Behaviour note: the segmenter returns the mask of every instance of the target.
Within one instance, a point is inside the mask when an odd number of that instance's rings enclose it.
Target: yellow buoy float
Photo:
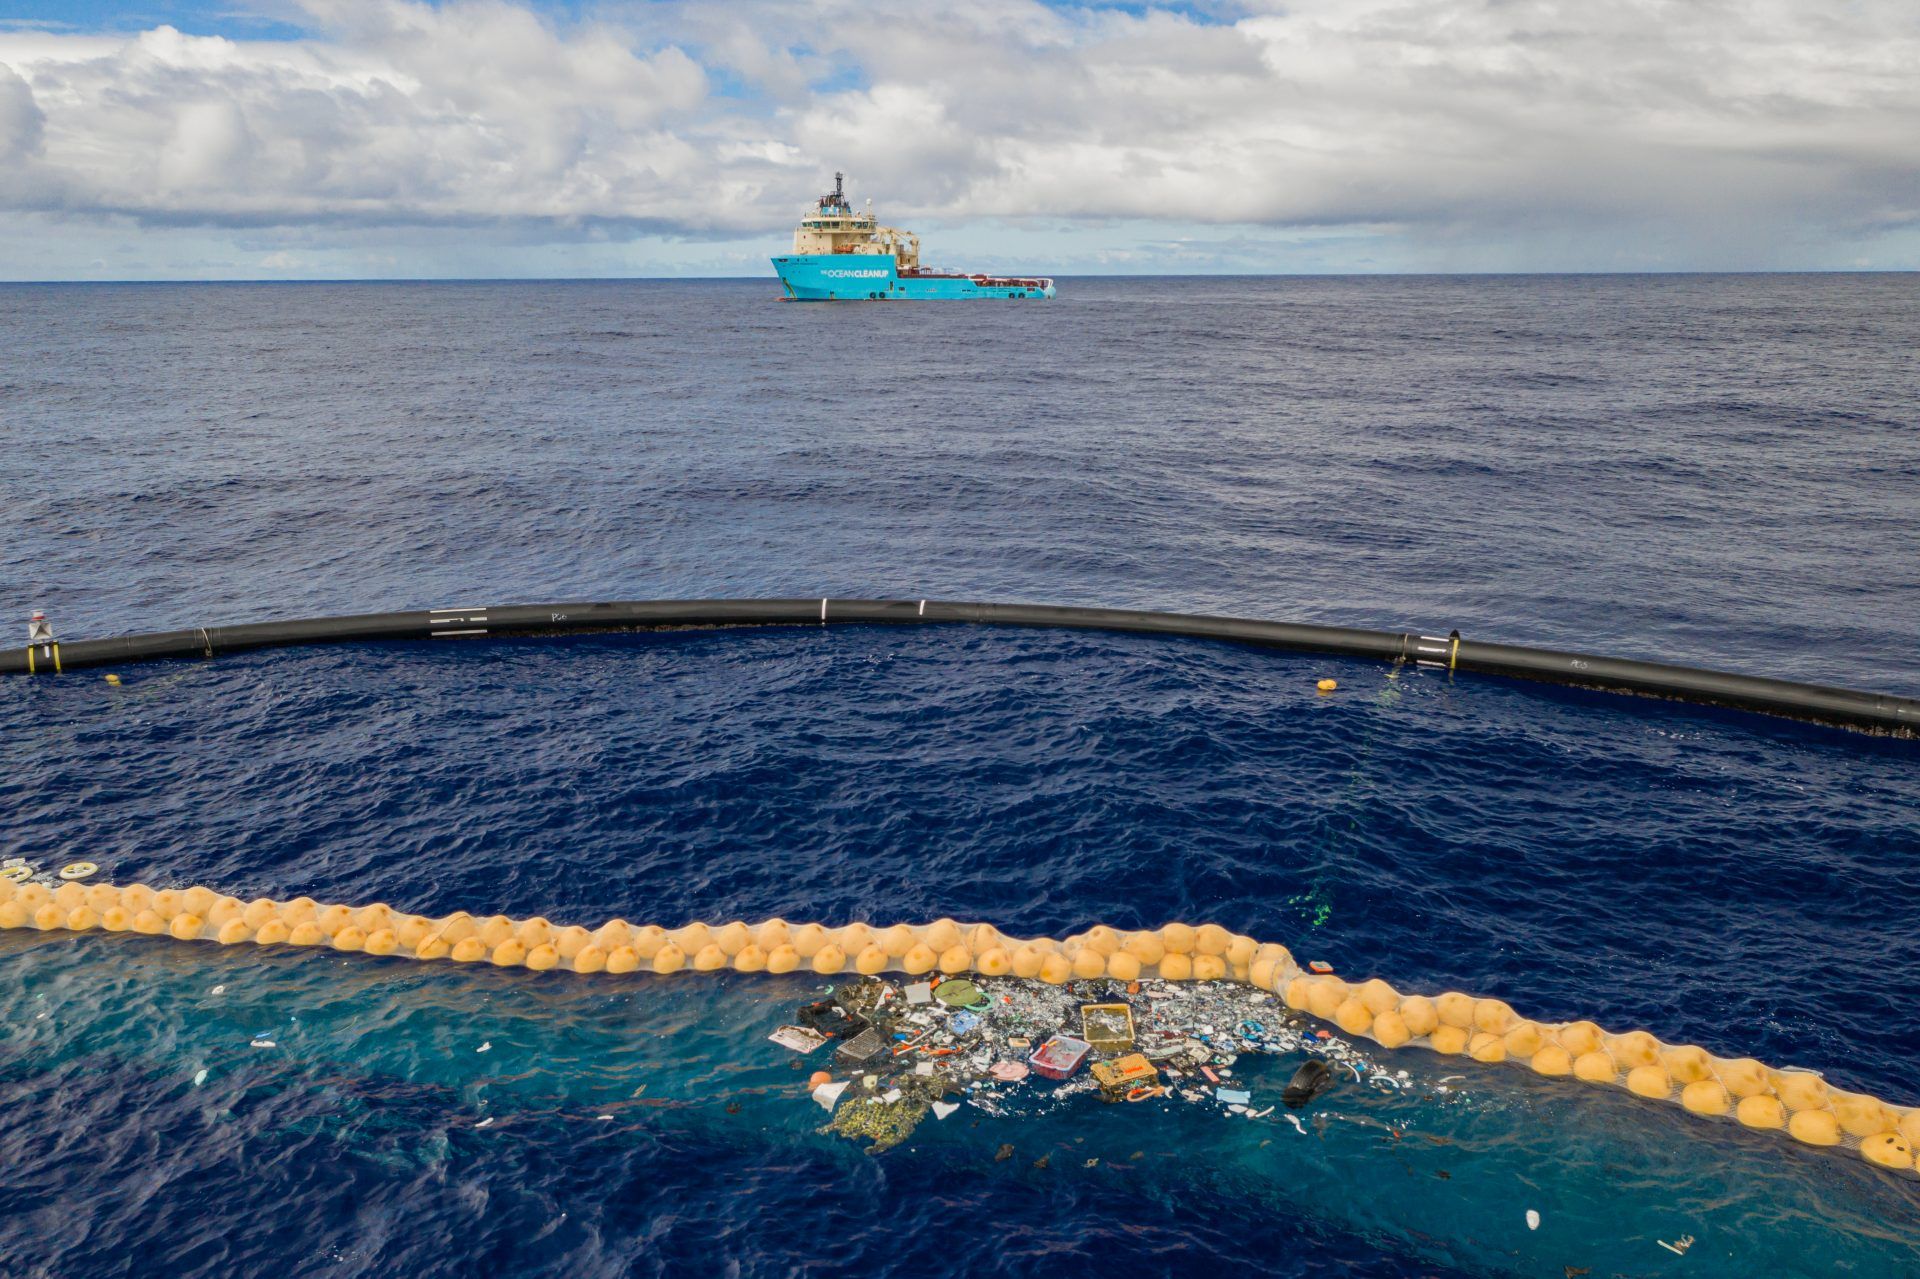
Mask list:
[[[1241,981],[1279,996],[1287,1006],[1389,1049],[1418,1047],[1488,1063],[1523,1065],[1538,1075],[1609,1087],[1761,1131],[1783,1131],[1805,1145],[1850,1148],[1876,1167],[1913,1173],[1920,1144],[1920,1110],[1833,1088],[1812,1071],[1771,1069],[1749,1058],[1721,1059],[1698,1046],[1664,1043],[1643,1029],[1611,1034],[1588,1020],[1557,1024],[1529,1020],[1504,1001],[1457,992],[1404,994],[1380,978],[1353,983],[1318,965],[1302,968],[1285,946],[1258,941],[1207,923],[1122,932],[1101,925],[1062,940],[1009,938],[991,926],[943,919],[924,925],[828,927],[788,921],[693,923],[672,929],[614,919],[595,928],[458,912],[437,918],[409,914],[382,903],[366,906],[258,898],[247,902],[200,887],[174,889],[81,882],[99,869],[83,861],[62,869],[57,889],[34,881],[27,865],[0,871],[0,928],[134,933],[224,944],[320,946],[381,957],[593,974],[702,972],[950,975],[1012,975],[1057,984],[1079,980]]]

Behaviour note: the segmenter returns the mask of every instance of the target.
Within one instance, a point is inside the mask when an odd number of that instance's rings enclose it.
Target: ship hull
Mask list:
[[[1055,292],[1051,281],[923,273],[900,274],[893,256],[877,254],[796,254],[771,259],[788,299],[800,301],[878,301],[1051,298]]]

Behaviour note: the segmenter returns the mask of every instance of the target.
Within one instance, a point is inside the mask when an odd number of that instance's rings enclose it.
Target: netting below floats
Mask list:
[[[1061,939],[1007,937],[990,924],[844,925],[728,922],[667,928],[615,920],[593,927],[462,913],[433,918],[376,905],[321,904],[309,898],[240,900],[203,887],[158,890],[142,885],[16,883],[0,878],[0,928],[134,933],[225,944],[317,946],[378,956],[596,974],[698,971],[1008,975],[1058,984],[1076,980],[1236,981],[1280,994],[1288,1006],[1390,1049],[1421,1047],[1486,1063],[1510,1062],[1543,1075],[1610,1087],[1755,1129],[1778,1130],[1809,1146],[1844,1148],[1883,1168],[1914,1174],[1920,1138],[1920,1110],[1835,1088],[1813,1071],[1774,1069],[1754,1060],[1720,1058],[1695,1045],[1668,1045],[1646,1031],[1610,1032],[1587,1020],[1556,1024],[1526,1019],[1501,1000],[1458,993],[1403,994],[1380,978],[1354,983],[1331,974],[1305,972],[1285,946],[1240,935],[1211,924],[1126,932],[1101,926]]]

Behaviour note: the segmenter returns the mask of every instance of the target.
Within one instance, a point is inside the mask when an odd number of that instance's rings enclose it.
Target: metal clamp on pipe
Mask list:
[[[28,643],[24,651],[26,673],[32,674],[44,672],[61,673],[63,669],[58,643],[55,639],[51,625],[41,610],[35,610],[30,617],[28,625]]]

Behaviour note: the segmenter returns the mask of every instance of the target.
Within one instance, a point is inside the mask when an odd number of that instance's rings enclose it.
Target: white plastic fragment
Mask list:
[[[814,1101],[830,1112],[834,1109],[835,1103],[848,1086],[850,1081],[843,1080],[820,1085],[810,1093]]]
[[[940,1101],[933,1103],[931,1108],[937,1119],[944,1119],[960,1108],[958,1103]]]
[[[1536,1210],[1528,1209],[1525,1215],[1527,1225],[1530,1230],[1538,1230],[1541,1220],[1540,1214]]]
[[[796,1025],[782,1025],[767,1037],[771,1042],[799,1053],[810,1053],[828,1042],[828,1036],[810,1028]]]
[[[476,1049],[476,1053],[484,1053],[490,1051],[492,1046],[490,1040],[485,1042]]]

